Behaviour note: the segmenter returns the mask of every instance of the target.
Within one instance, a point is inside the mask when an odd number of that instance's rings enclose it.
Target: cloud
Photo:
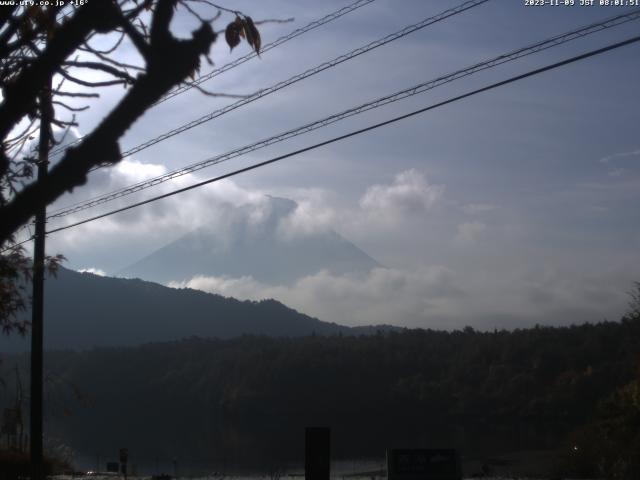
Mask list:
[[[216,231],[224,232],[237,215],[246,215],[256,224],[264,218],[267,199],[263,192],[243,189],[231,180],[222,181],[174,196],[57,233],[50,235],[48,243],[49,251],[62,252],[69,258],[73,266],[79,267],[88,264],[109,272],[113,272],[194,229],[205,225]],[[143,163],[132,159],[124,159],[113,167],[96,171],[86,185],[55,203],[49,211],[54,212],[58,209],[164,174],[168,171],[163,165]],[[188,174],[139,193],[122,197],[106,204],[50,221],[50,229],[68,225],[95,215],[125,206],[149,197],[170,192],[178,188],[193,184],[203,179],[194,174]],[[247,207],[239,212],[239,206]]]
[[[242,223],[248,226],[247,232],[258,231],[273,215],[274,202],[270,201],[265,191],[244,189],[230,178],[208,185],[52,235],[50,243],[51,250],[64,252],[75,266],[92,265],[111,273],[193,230],[204,226],[218,233],[222,241],[232,225]],[[331,192],[313,188],[296,190],[292,210],[281,215],[276,231],[282,240],[289,240],[332,230],[351,232],[355,229],[364,236],[376,235],[401,222],[411,222],[417,215],[431,208],[438,202],[444,190],[443,186],[429,184],[423,174],[412,169],[397,174],[391,185],[374,185],[367,188],[358,205],[349,207],[339,207]],[[51,211],[109,192],[166,174],[168,169],[163,165],[142,162],[130,158],[126,158],[111,168],[100,169],[92,175],[88,184],[52,205]],[[126,206],[132,203],[202,181],[197,172],[178,177],[149,189],[120,198],[96,208],[76,213],[50,222],[50,228],[65,226],[98,214]]]
[[[295,208],[291,213],[281,220],[278,226],[278,234],[286,240],[302,237],[329,231],[335,226],[338,220],[337,212],[327,204],[307,199],[298,200]]]
[[[599,160],[600,163],[609,163],[613,160],[621,158],[636,156],[640,156],[640,149],[636,150],[613,154],[604,157]]]
[[[99,276],[105,276],[107,275],[105,271],[103,270],[91,267],[92,268],[87,268],[76,270],[80,273],[90,273]]]
[[[385,323],[389,324],[419,326],[424,325],[431,314],[437,313],[441,302],[464,295],[461,290],[454,286],[453,273],[445,268],[436,266],[409,272],[386,268],[377,268],[363,276],[333,275],[325,271],[301,278],[291,287],[265,285],[248,276],[238,278],[197,276],[187,282],[171,283],[174,288],[192,288],[242,299],[256,300],[274,298],[293,308],[322,319],[353,326]]]
[[[435,185],[429,184],[425,176],[421,173],[414,169],[410,169],[396,175],[391,185],[374,185],[368,188],[359,203],[362,209],[376,215],[403,215],[421,213],[432,208],[442,197],[445,189],[444,185]]]
[[[346,203],[332,191],[317,188],[284,190],[283,194],[295,199],[297,206],[287,217],[280,222],[278,233],[285,240],[323,233],[333,229],[359,245],[364,244],[370,245],[372,238],[385,243],[385,236],[391,236],[397,239],[397,232],[399,227],[409,236],[418,232],[427,221],[432,227],[436,222],[434,215],[427,216],[423,213],[433,209],[440,204],[445,187],[429,183],[423,174],[413,169],[397,173],[388,184],[376,184],[365,188],[357,203]]]
[[[468,244],[472,243],[476,241],[480,238],[487,228],[487,225],[484,223],[479,221],[463,222],[457,226],[457,232],[455,236],[454,241],[459,244]]]
[[[109,176],[112,182],[117,185],[136,183],[156,177],[167,173],[167,168],[163,165],[143,163],[132,159],[124,159],[114,166],[109,172]]]
[[[548,268],[540,272],[508,272],[487,278],[484,272],[466,271],[461,273],[442,266],[431,266],[405,270],[378,267],[365,276],[333,275],[325,271],[299,279],[292,287],[266,285],[249,276],[236,278],[198,276],[186,282],[170,284],[175,288],[192,288],[231,297],[248,300],[276,299],[293,308],[325,321],[331,321],[350,326],[377,324],[389,324],[412,327],[442,329],[458,329],[468,325],[481,329],[530,327],[536,324],[553,325],[601,321],[605,318],[615,319],[621,314],[620,305],[624,303],[625,295],[619,281],[602,274],[595,276],[579,277],[555,268]]]

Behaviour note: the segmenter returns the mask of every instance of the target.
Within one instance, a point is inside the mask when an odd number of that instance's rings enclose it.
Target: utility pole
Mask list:
[[[43,335],[45,238],[46,204],[37,211],[35,218],[35,228],[33,272],[31,343],[31,373],[30,438],[31,480],[44,480],[43,449]],[[53,109],[51,101],[51,77],[39,96],[40,110],[40,129],[38,153],[38,162],[37,183],[46,181],[48,169],[48,156],[51,143],[51,123],[53,116]]]

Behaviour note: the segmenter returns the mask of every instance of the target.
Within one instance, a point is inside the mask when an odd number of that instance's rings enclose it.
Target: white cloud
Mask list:
[[[487,278],[483,272],[466,271],[462,274],[441,266],[432,266],[403,271],[398,269],[378,268],[361,277],[329,274],[325,271],[302,278],[290,287],[266,285],[247,275],[239,278],[198,276],[187,282],[170,284],[176,288],[188,287],[239,299],[258,300],[273,298],[288,306],[325,321],[331,321],[350,326],[384,324],[423,328],[454,329],[470,325],[480,329],[530,327],[537,323],[545,325],[578,323],[600,321],[605,318],[614,319],[624,312],[619,308],[626,298],[618,281],[603,275],[580,278],[556,268],[546,268],[539,272],[510,271]]]
[[[463,222],[457,226],[457,231],[454,240],[456,243],[463,244],[469,244],[474,242],[480,238],[487,228],[487,225],[484,223],[479,221]]]
[[[274,288],[258,282],[251,276],[233,277],[219,276],[194,276],[189,282],[170,282],[168,286],[174,288],[190,288],[234,298],[246,300],[261,300],[269,297],[266,292],[274,290]]]
[[[337,219],[337,214],[334,209],[327,205],[323,205],[307,200],[299,200],[295,209],[286,217],[282,220],[278,226],[278,232],[284,239],[288,239],[307,236],[322,232],[328,231],[335,226]]]
[[[76,270],[80,273],[90,273],[99,276],[105,276],[107,275],[105,271],[100,269],[91,267],[92,268],[87,268]]]
[[[74,265],[90,264],[109,272],[113,272],[189,232],[203,226],[217,232],[222,241],[231,225],[243,222],[257,232],[271,215],[273,206],[264,191],[244,189],[231,180],[226,179],[221,181],[52,235],[49,243],[51,250],[65,252]],[[357,207],[339,207],[331,192],[318,189],[297,189],[294,193],[297,205],[278,224],[278,234],[285,240],[335,229],[340,232],[351,232],[355,229],[361,236],[376,236],[401,222],[409,223],[415,219],[415,215],[433,207],[445,191],[443,186],[429,184],[423,175],[415,170],[408,170],[397,174],[391,185],[375,185],[367,189]],[[99,170],[92,175],[89,183],[53,205],[50,211],[168,173],[165,166],[126,158],[113,167]],[[137,201],[174,190],[203,180],[197,173],[181,176],[142,192],[120,198],[91,210],[82,211],[50,222],[51,228],[68,225],[94,215],[125,206]]]
[[[609,163],[613,160],[621,158],[636,156],[640,156],[640,149],[639,149],[631,151],[613,154],[604,157],[599,160],[600,163]]]
[[[135,183],[150,179],[164,174],[167,172],[167,168],[163,165],[143,163],[132,159],[124,159],[111,169],[108,172],[114,184],[121,185]]]
[[[440,200],[443,195],[445,187],[441,185],[435,185],[429,184],[425,176],[421,173],[414,169],[409,169],[396,175],[391,185],[374,185],[368,188],[360,201],[360,205],[364,210],[376,215],[386,216],[391,215],[420,213],[430,209]]]
[[[236,215],[247,215],[257,223],[264,217],[263,209],[267,199],[262,192],[245,190],[230,180],[222,181],[155,202],[57,233],[50,235],[48,243],[49,250],[64,253],[74,265],[90,264],[109,272],[115,271],[196,228],[206,225],[223,234]],[[144,163],[129,159],[124,159],[112,168],[99,170],[91,176],[90,182],[72,194],[66,196],[51,207],[50,212],[123,187],[164,174],[168,170],[162,165]],[[138,194],[129,195],[95,208],[75,213],[50,222],[50,228],[68,225],[92,216],[195,183],[202,179],[192,173],[157,186]],[[242,212],[238,211],[239,206],[247,206]]]
[[[402,325],[420,326],[427,323],[431,314],[437,314],[442,305],[449,299],[459,297],[463,293],[453,285],[453,272],[443,267],[429,267],[410,272],[384,268],[373,269],[367,276],[333,275],[325,271],[301,278],[292,287],[265,285],[248,276],[238,278],[197,276],[187,282],[169,284],[175,288],[187,287],[242,299],[259,300],[269,298],[274,298],[293,308],[324,320],[350,325],[360,325],[384,323]]]

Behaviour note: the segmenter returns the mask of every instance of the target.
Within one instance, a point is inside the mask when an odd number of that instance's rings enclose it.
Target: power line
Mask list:
[[[139,152],[167,139],[210,121],[227,113],[285,88],[296,83],[361,55],[374,49],[406,36],[426,27],[485,3],[490,0],[469,0],[459,5],[404,28],[383,38],[374,41],[307,70],[254,93],[244,98],[157,136],[120,154],[119,159]],[[96,166],[89,171],[94,171],[102,166]]]
[[[509,78],[449,99],[373,125],[339,136],[330,139],[262,162],[179,189],[99,215],[65,226],[50,230],[47,234],[55,233],[97,220],[175,195],[243,173],[278,162],[285,159],[379,128],[458,101],[493,89],[573,63],[640,41],[640,35],[558,62]]]
[[[293,39],[303,34],[330,22],[373,2],[374,0],[358,0],[353,3],[337,10],[319,19],[313,21],[303,27],[294,30],[288,34],[283,36],[268,44],[264,45],[261,49],[262,54]],[[180,86],[169,92],[153,105],[157,105],[165,101],[189,90],[223,73],[236,67],[257,56],[257,54],[253,51],[203,75],[185,85]],[[51,154],[56,155],[62,152],[71,146],[81,142],[85,137],[80,137],[72,142],[54,149]]]
[[[493,58],[443,76],[422,83],[332,115],[279,134],[207,159],[191,165],[139,183],[61,209],[51,214],[48,219],[58,218],[90,208],[132,194],[178,177],[243,155],[329,125],[358,114],[401,100],[484,70],[524,57],[585,36],[606,29],[640,18],[640,9],[626,14],[618,15],[596,23],[590,24]]]
[[[31,235],[30,237],[22,241],[13,244],[1,250],[0,249],[0,254],[4,254],[6,252],[11,250],[15,250],[20,246],[29,242],[35,239],[35,236]]]
[[[284,80],[215,111],[173,129],[134,147],[122,153],[121,157],[132,155],[174,136],[214,119],[238,108],[253,102],[321,72],[357,57],[374,49],[404,37],[426,27],[485,3],[490,0],[469,0],[457,6],[430,17],[426,18],[421,21],[403,28],[403,29],[367,44]]]
[[[415,24],[407,26],[401,30],[342,55],[270,87],[264,89],[249,97],[241,100],[193,121],[135,147],[121,154],[120,158],[136,153],[166,139],[190,129],[236,108],[293,84],[315,74],[349,60],[369,51],[403,37],[409,34],[462,12],[487,2],[490,0],[469,0],[457,6],[425,19]],[[54,212],[49,218],[66,215],[73,212],[66,209],[62,211]],[[51,152],[52,155],[67,149],[71,145],[68,144]],[[70,143],[75,144],[83,139],[82,138]],[[90,207],[84,207],[73,211],[83,210]],[[93,171],[101,167],[94,167],[89,171]],[[154,185],[162,182],[155,182]]]
[[[261,48],[260,53],[262,54],[299,36],[307,32],[325,24],[372,2],[376,0],[359,0],[332,13],[312,22],[301,28],[295,30],[288,34],[277,39]],[[222,73],[238,66],[253,58],[259,56],[253,50],[251,52],[208,73],[185,85],[179,87],[168,93],[156,103],[156,105],[187,91],[209,80]]]

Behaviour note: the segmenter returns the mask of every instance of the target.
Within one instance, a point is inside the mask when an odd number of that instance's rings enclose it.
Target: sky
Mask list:
[[[65,254],[69,268],[111,274],[199,226],[218,224],[221,211],[248,205],[260,209],[268,195],[290,198],[299,204],[286,223],[298,236],[333,228],[384,266],[358,280],[321,271],[298,280],[294,285],[264,285],[252,278],[198,277],[184,285],[239,298],[255,299],[273,297],[311,316],[348,325],[383,323],[422,328],[510,328],[616,320],[626,311],[633,282],[639,280],[640,250],[640,149],[639,122],[640,44],[636,44],[486,92],[376,130],[177,196],[48,237],[48,252]],[[524,1],[493,0],[385,45],[129,157],[116,166],[94,172],[88,183],[56,202],[52,210],[179,168],[581,26],[630,10],[624,6],[526,6]],[[207,82],[203,87],[215,92],[245,96],[461,3],[455,1],[377,0],[341,18],[305,34]],[[527,71],[636,35],[640,24],[636,21],[456,81],[444,86],[158,186],[125,199],[51,223],[51,228],[277,156],[438,102]],[[234,101],[227,98],[213,98],[193,90],[150,109],[120,141],[123,151]],[[236,1],[233,6],[256,20],[293,18],[293,22],[260,24],[263,45],[349,3],[345,1],[275,1],[267,2]],[[89,111],[80,114],[77,135],[87,134],[123,94],[122,87],[104,89]],[[217,67],[249,52],[246,42],[230,52],[221,35],[210,54]],[[182,13],[174,20],[174,30],[182,35],[196,27],[191,18]],[[118,55],[125,61],[137,61],[133,50],[125,44]],[[232,17],[223,14],[214,26],[221,30]],[[204,62],[201,74],[212,68]]]

